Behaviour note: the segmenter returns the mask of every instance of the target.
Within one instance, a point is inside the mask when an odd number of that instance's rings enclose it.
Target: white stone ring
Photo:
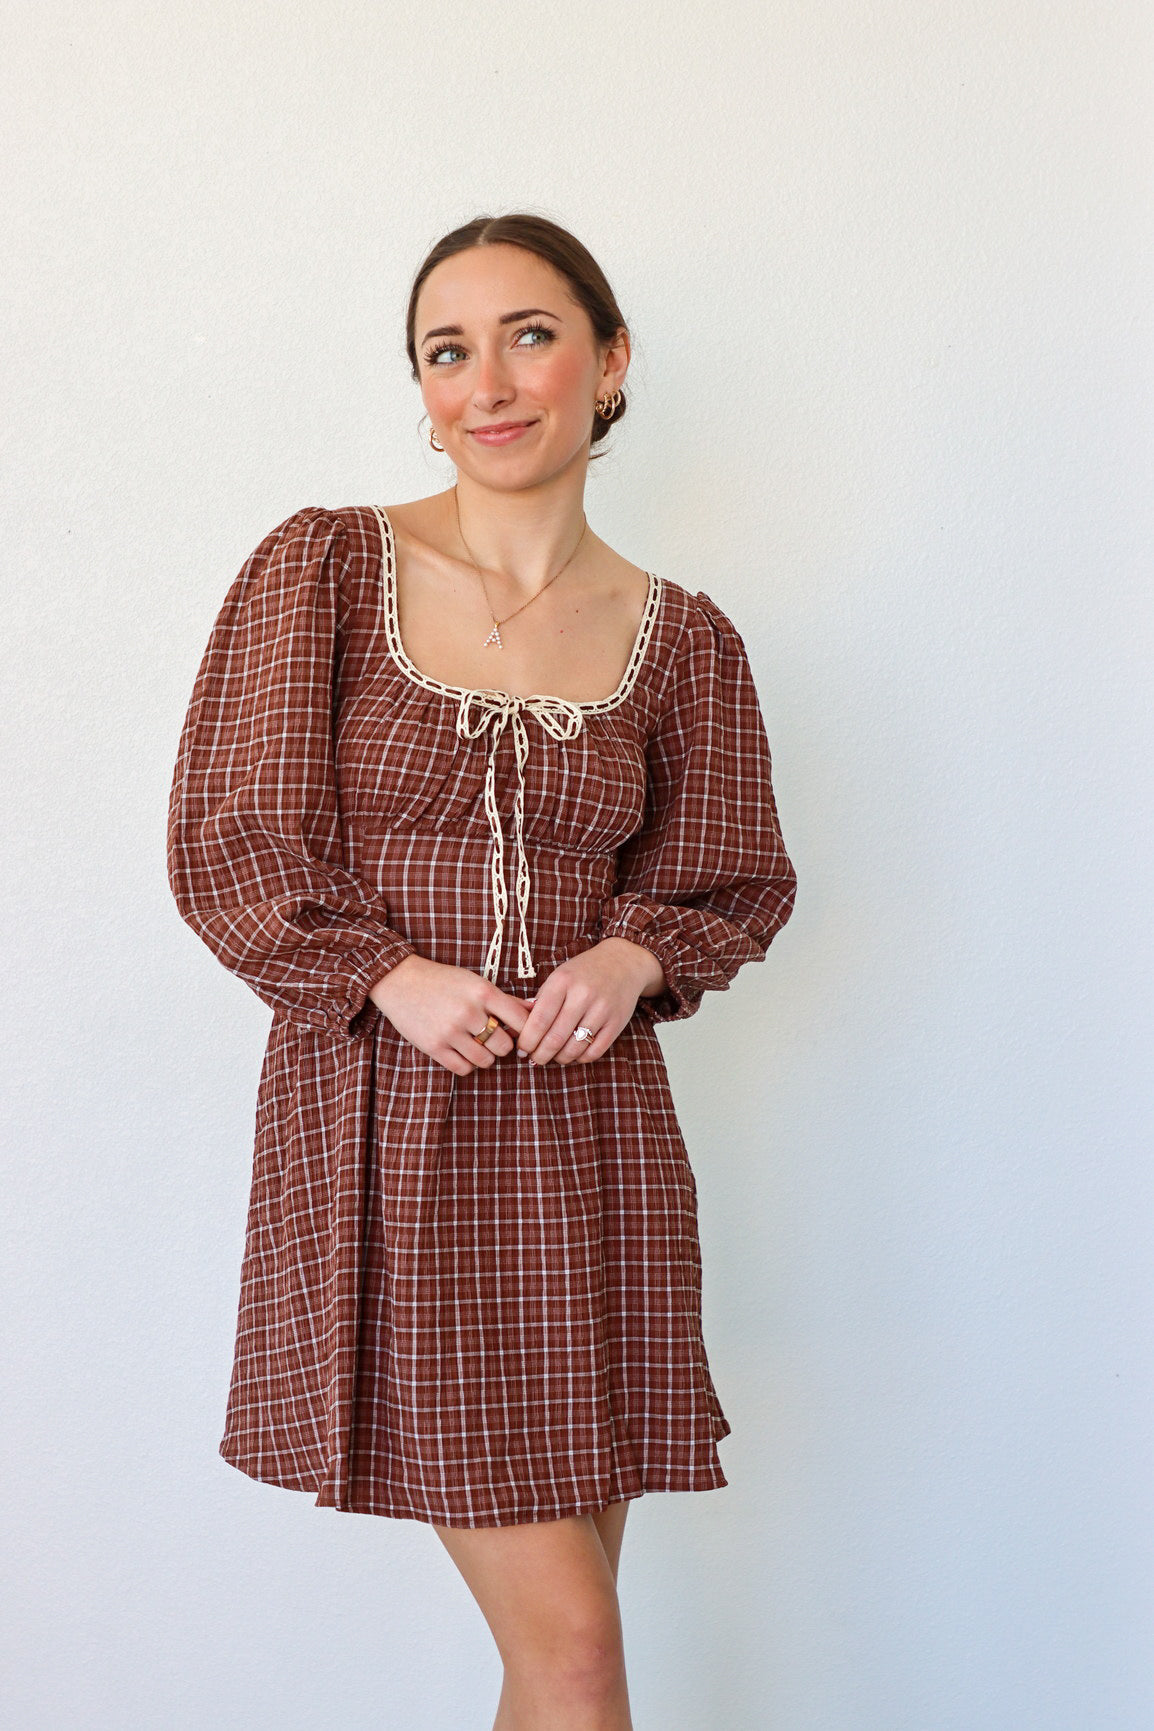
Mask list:
[[[595,1035],[593,1030],[583,1025],[576,1027],[573,1033],[572,1038],[579,1041],[587,1041],[593,1039]]]

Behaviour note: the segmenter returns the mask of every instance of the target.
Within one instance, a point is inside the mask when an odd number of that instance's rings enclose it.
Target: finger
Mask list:
[[[496,1015],[498,1019],[516,1034],[523,1028],[531,1013],[535,1000],[521,999],[493,987],[481,998],[481,1006],[484,1013]]]
[[[486,1070],[492,1067],[497,1061],[495,1055],[487,1053],[482,1050],[475,1055],[471,1055],[465,1060],[468,1064],[470,1073],[477,1070]]]
[[[582,1042],[582,1050],[576,1061],[580,1063],[588,1063],[596,1060],[609,1050],[621,1029],[609,1024],[598,1030],[593,1040]]]
[[[566,1034],[556,1052],[554,1061],[561,1065],[572,1064],[579,1059],[587,1042],[577,1040],[575,1036],[576,1026],[590,1026],[587,1020],[582,1019]],[[561,1026],[566,1028],[573,1017],[567,1016]]]
[[[575,1032],[566,1041],[558,1053],[556,1062],[566,1064],[588,1062],[591,1056],[599,1056],[611,1043],[607,1029],[603,1027],[596,1031],[592,1039],[577,1040]],[[584,1020],[579,1026],[592,1026],[591,1022]]]
[[[502,1052],[507,1051],[512,1045],[514,1033],[501,1022],[496,1011],[483,1009],[479,1013],[474,1005],[467,1005],[455,1026],[455,1033],[464,1037],[467,1046],[469,1040],[475,1040],[477,1044]]]
[[[584,1013],[591,1007],[592,994],[588,988],[555,972],[545,983],[534,1002],[530,1014],[517,1037],[518,1049],[529,1055],[537,1052],[542,1042],[552,1035],[556,1036],[549,1055],[556,1050],[558,1041],[562,1042]]]
[[[508,1031],[499,1025],[483,1041],[476,1038],[475,1033],[469,1028],[456,1029],[453,1043],[457,1051],[470,1062],[471,1067],[489,1068],[500,1058],[507,1056],[513,1050],[513,1039]]]
[[[570,1044],[573,1031],[578,1025],[593,1025],[586,1020],[591,1013],[587,1008],[579,1013],[578,1007],[570,999],[559,1011],[550,1027],[538,1042],[530,1057],[532,1061],[542,1064],[549,1062]]]
[[[540,1042],[554,1025],[558,1015],[564,1013],[565,993],[560,990],[549,991],[547,986],[535,1001],[532,1010],[520,1028],[517,1039],[518,1050],[526,1055],[532,1055]]]
[[[569,1026],[576,1024],[573,1012],[566,1015],[563,1006],[555,1014],[539,1016],[536,1024],[527,1024],[518,1037],[517,1044],[518,1052],[532,1061],[541,1064],[549,1062],[568,1036]]]

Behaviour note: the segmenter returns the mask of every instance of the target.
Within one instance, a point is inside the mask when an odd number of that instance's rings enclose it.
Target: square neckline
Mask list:
[[[594,713],[615,707],[629,696],[643,666],[662,600],[664,586],[659,574],[647,571],[648,591],[645,606],[623,675],[614,691],[604,698],[593,700],[573,700],[546,693],[514,694],[497,687],[472,688],[449,684],[425,673],[413,663],[404,646],[400,631],[396,576],[397,568],[395,532],[386,510],[374,504],[372,509],[377,517],[381,533],[383,575],[384,579],[382,600],[387,648],[391,658],[405,676],[419,685],[459,699],[496,695],[520,705],[542,700],[586,713]]]

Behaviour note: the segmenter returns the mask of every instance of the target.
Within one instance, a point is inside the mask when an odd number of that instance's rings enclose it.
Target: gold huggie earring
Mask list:
[[[439,452],[443,452],[445,448],[437,442],[436,437],[435,430],[430,423],[429,436],[429,442],[433,450]]]
[[[603,418],[607,420],[611,418],[620,402],[622,392],[618,389],[609,397],[598,399],[595,404],[596,412]]]

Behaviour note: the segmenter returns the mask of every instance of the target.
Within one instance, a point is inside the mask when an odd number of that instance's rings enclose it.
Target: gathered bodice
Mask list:
[[[551,837],[561,853],[594,851],[607,861],[643,818],[645,785],[644,738],[635,721],[625,718],[625,728],[598,727],[599,741],[565,762],[530,764],[533,740],[529,722],[562,746],[586,732],[586,719],[609,717],[622,708],[634,689],[659,612],[662,581],[650,572],[647,602],[626,669],[616,690],[604,699],[581,702],[547,694],[515,695],[500,689],[455,687],[425,674],[412,663],[401,640],[397,600],[395,538],[386,513],[373,506],[380,527],[383,558],[381,621],[388,657],[392,702],[378,689],[368,715],[362,707],[354,757],[381,766],[376,788],[357,808],[360,816],[429,828],[438,825],[459,836],[469,834],[467,815],[481,807],[487,828],[493,931],[481,972],[497,983],[510,915],[515,906],[518,930],[517,979],[530,980],[537,974],[529,937],[532,884],[525,839],[531,832],[542,845]],[[508,887],[506,830],[500,802],[502,744],[508,739],[514,797],[509,818],[514,880],[512,907]],[[484,742],[484,767],[479,788],[475,761],[454,751],[452,740]],[[378,730],[376,753],[365,753],[365,721]],[[422,692],[432,696],[414,712],[410,699]],[[396,690],[398,680],[408,683],[410,692]],[[536,796],[527,812],[528,790]]]

